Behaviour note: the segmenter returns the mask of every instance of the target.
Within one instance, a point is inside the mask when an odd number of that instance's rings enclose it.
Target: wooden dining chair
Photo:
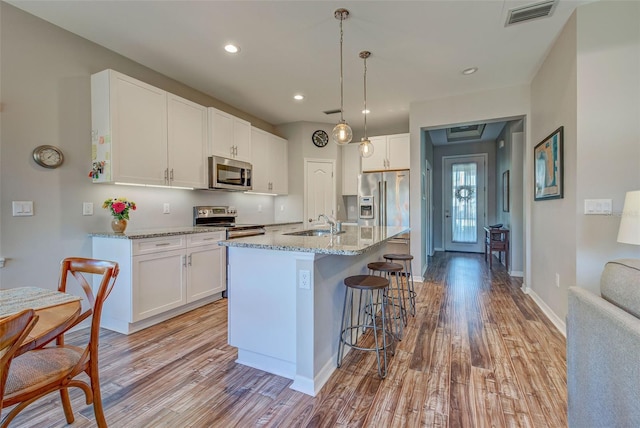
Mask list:
[[[60,335],[55,342],[45,347],[27,352],[14,358],[6,382],[4,407],[15,405],[0,424],[0,428],[6,428],[15,416],[34,401],[54,391],[59,391],[67,423],[73,423],[74,417],[69,397],[68,387],[78,387],[84,391],[87,405],[93,403],[94,412],[98,428],[107,427],[101,400],[98,366],[98,352],[100,319],[103,304],[113,288],[120,268],[116,262],[82,258],[65,258],[61,264],[61,271],[58,290],[66,293],[70,278],[74,278],[84,291],[90,306],[72,326],[92,315],[90,333],[88,343],[83,347],[72,346],[64,344],[64,334]],[[95,296],[92,291],[91,282],[93,276],[102,275]],[[89,376],[89,383],[75,377],[83,372]]]
[[[21,344],[35,325],[38,317],[33,310],[29,309],[0,319],[0,421],[2,420],[1,416],[4,398],[4,391],[10,365],[15,354]]]

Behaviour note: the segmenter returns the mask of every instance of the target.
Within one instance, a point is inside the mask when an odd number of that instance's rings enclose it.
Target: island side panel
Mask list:
[[[228,336],[229,344],[238,348],[238,362],[253,367],[292,379],[295,375],[296,363],[296,259],[291,252],[235,247],[229,247],[228,261],[229,265],[228,296]]]
[[[384,243],[363,254],[350,256],[333,255],[320,257],[316,259],[314,274],[314,362],[314,376],[313,380],[314,388],[316,395],[336,368],[338,344],[345,290],[344,279],[349,276],[364,274],[368,273],[367,263],[384,260],[382,256],[388,252],[387,244]],[[347,353],[350,348],[346,348]]]

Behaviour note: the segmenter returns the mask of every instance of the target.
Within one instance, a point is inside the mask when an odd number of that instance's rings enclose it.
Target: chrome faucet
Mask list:
[[[322,217],[323,218],[324,218],[327,223],[329,223],[330,227],[330,231],[331,235],[334,235],[336,232],[336,222],[328,216],[324,214],[320,214],[318,217],[318,221],[320,221]]]

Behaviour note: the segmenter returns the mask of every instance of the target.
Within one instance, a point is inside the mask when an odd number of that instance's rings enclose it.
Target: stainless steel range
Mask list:
[[[265,226],[252,224],[236,224],[237,211],[227,206],[194,206],[194,216],[193,224],[197,227],[222,227],[226,228],[226,235],[227,239],[231,239],[249,236],[261,235],[265,233]]]

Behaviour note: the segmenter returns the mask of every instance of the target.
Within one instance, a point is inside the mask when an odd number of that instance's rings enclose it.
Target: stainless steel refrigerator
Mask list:
[[[360,174],[358,180],[358,222],[360,226],[402,226],[409,227],[409,169],[400,171],[367,173]]]

